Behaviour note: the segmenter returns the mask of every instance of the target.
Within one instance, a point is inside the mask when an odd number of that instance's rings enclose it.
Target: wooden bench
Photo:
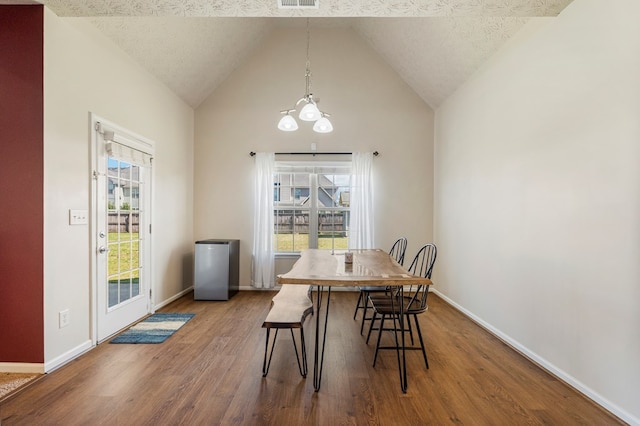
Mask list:
[[[277,294],[272,300],[271,308],[262,326],[266,331],[266,339],[265,352],[263,364],[263,377],[265,377],[268,373],[279,329],[290,329],[292,337],[300,374],[305,378],[308,370],[307,365],[306,349],[303,325],[305,320],[308,315],[313,313],[313,304],[309,297],[310,289],[311,285],[283,285]],[[301,348],[300,355],[297,347],[293,329],[295,328],[300,329],[300,344]],[[271,329],[275,329],[275,332],[270,346],[270,333]]]

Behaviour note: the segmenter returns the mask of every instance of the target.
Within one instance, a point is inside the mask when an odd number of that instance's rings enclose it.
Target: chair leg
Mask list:
[[[360,291],[358,301],[357,299],[356,307],[354,313],[353,318],[355,321],[357,314],[358,310],[361,309],[361,304],[363,297],[363,293],[364,292]]]
[[[420,327],[418,321],[417,315],[415,314],[413,315],[421,347],[425,363],[427,369],[429,369],[429,367],[426,352]],[[408,322],[410,322],[410,318],[407,318]]]
[[[414,343],[414,340],[412,328],[411,322],[409,317],[407,315],[407,323],[408,331],[410,334],[410,338],[411,344],[413,347]]]
[[[369,292],[361,292],[361,294],[364,294],[363,301],[362,299],[363,305],[363,313],[361,323],[360,333],[362,336],[365,321],[370,319],[372,318],[367,318],[367,311],[370,309]]]
[[[377,313],[374,311],[371,321],[368,333],[367,335],[366,344],[368,344],[373,328],[374,323],[377,318]]]
[[[375,366],[378,354],[381,338],[381,337],[383,330],[384,323],[386,315],[382,314],[380,321],[379,333],[378,334],[375,351],[374,355],[373,366],[374,368]],[[370,327],[369,334],[371,333],[371,329]],[[373,321],[372,319],[372,324],[370,325],[373,325]]]

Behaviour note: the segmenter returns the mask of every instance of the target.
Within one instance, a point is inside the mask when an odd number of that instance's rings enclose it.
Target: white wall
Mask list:
[[[44,272],[45,364],[50,368],[67,360],[79,351],[85,349],[91,338],[90,273],[91,252],[89,226],[68,226],[68,209],[90,209],[90,152],[89,111],[155,141],[154,182],[153,252],[154,260],[153,278],[154,300],[157,304],[175,295],[190,284],[185,278],[185,259],[190,259],[193,235],[192,217],[193,211],[193,110],[133,62],[83,19],[71,18],[61,19],[45,8],[45,73],[44,78],[45,110],[44,159],[45,177]],[[70,309],[71,325],[58,329],[58,311]],[[186,274],[190,276],[190,265]]]
[[[332,114],[334,133],[321,135],[313,132],[309,124],[301,122],[299,131],[290,133],[278,131],[279,110],[291,108],[304,93],[306,40],[304,28],[280,28],[270,34],[256,52],[225,81],[196,111],[195,152],[195,239],[214,238],[237,238],[241,240],[241,287],[250,285],[251,251],[253,224],[253,198],[254,160],[248,156],[250,151],[309,151],[312,142],[316,142],[318,151],[379,151],[381,155],[374,159],[375,199],[375,240],[379,247],[388,248],[398,236],[405,235],[409,239],[408,257],[412,257],[419,246],[432,240],[433,134],[433,112],[357,34],[348,28],[312,28],[310,53],[313,93],[320,98],[320,109]]]
[[[532,23],[436,112],[435,238],[440,250],[435,277],[438,290],[477,319],[633,425],[640,424],[640,261],[640,25],[640,3],[635,0],[576,0],[555,20]]]

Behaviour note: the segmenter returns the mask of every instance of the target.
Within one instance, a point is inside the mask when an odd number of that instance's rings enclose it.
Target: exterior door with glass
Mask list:
[[[151,165],[152,145],[112,125],[96,119],[94,125],[96,148],[94,176],[95,193],[94,200],[95,221],[94,232],[95,261],[92,269],[95,274],[95,323],[96,343],[100,342],[143,317],[151,311],[150,265],[151,261],[150,239],[151,195]]]

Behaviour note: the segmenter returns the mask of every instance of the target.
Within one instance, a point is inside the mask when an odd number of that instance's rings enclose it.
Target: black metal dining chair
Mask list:
[[[373,366],[375,367],[379,349],[389,349],[398,350],[397,332],[400,318],[400,303],[403,303],[403,322],[407,326],[399,332],[409,332],[411,337],[411,345],[404,350],[421,350],[427,370],[429,366],[422,334],[418,320],[418,315],[428,310],[427,300],[429,285],[418,285],[405,290],[394,289],[392,296],[369,296],[369,303],[373,310],[373,314],[367,337],[367,343],[373,330],[379,330],[374,355]],[[432,243],[423,245],[414,258],[408,270],[414,275],[431,278],[437,255],[437,247]],[[396,339],[395,346],[380,346],[381,338],[383,331],[393,331]],[[421,346],[413,346],[413,335],[411,319],[412,317]],[[393,327],[385,328],[384,324],[387,319],[394,321]],[[378,327],[373,326],[378,318],[380,322]]]
[[[367,317],[367,311],[372,308],[369,304],[369,295],[376,293],[386,293],[388,289],[374,286],[361,286],[359,289],[359,296],[354,313],[353,319],[355,320],[359,310],[363,310],[360,333],[362,335],[365,321],[369,320],[373,317]],[[392,246],[389,253],[400,265],[403,265],[407,244],[407,240],[404,236],[396,240]]]

